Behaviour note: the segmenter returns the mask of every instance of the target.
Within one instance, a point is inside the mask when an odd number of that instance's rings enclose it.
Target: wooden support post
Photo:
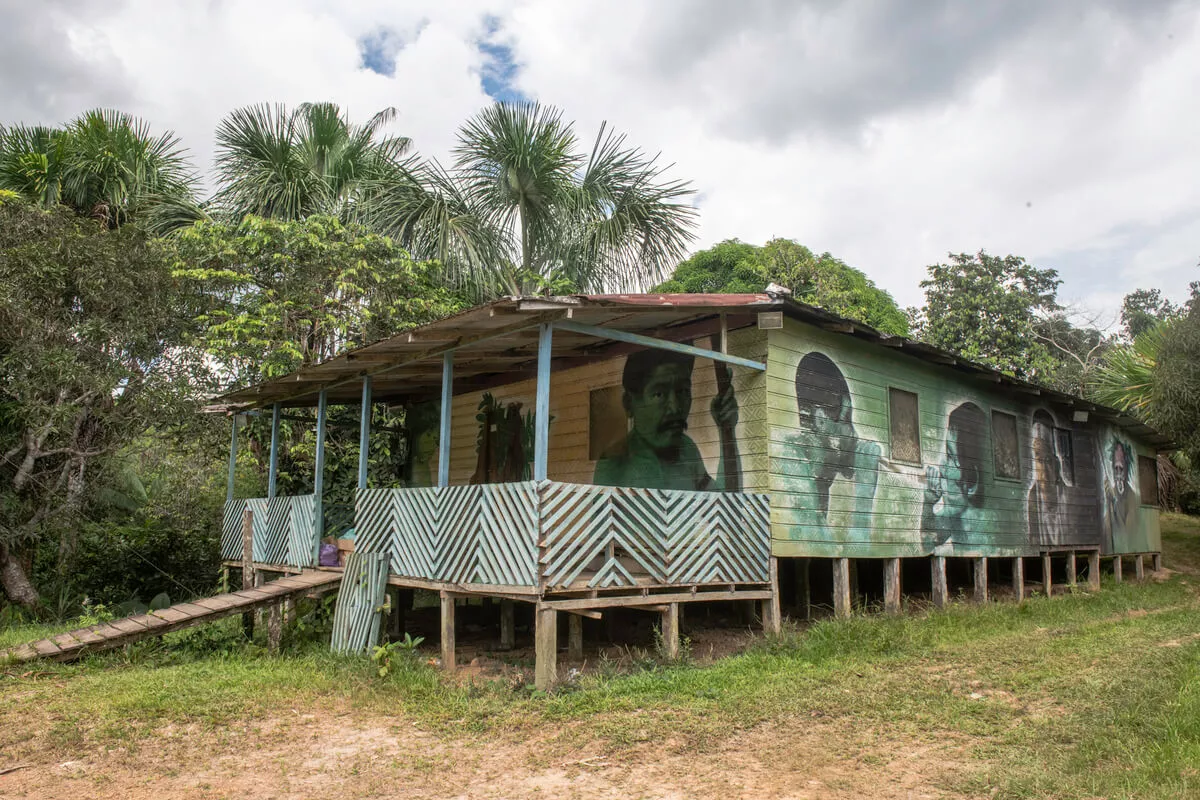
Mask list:
[[[500,638],[499,649],[505,651],[514,649],[515,643],[515,621],[514,602],[510,599],[501,599],[499,604],[500,616]]]
[[[252,588],[255,584],[255,571],[253,559],[253,511],[248,508],[243,512],[242,541],[242,589]],[[243,634],[249,639],[253,637],[254,627],[254,612],[247,612],[242,615]]]
[[[269,459],[267,498],[271,499],[276,496],[278,467],[278,451],[281,408],[279,403],[275,403],[273,407]]]
[[[1144,559],[1141,553],[1135,555],[1134,559],[1135,567],[1135,577],[1138,582],[1143,581],[1145,578]]]
[[[796,605],[801,619],[807,620],[811,618],[811,589],[810,576],[811,558],[802,558],[797,561],[796,568],[796,575],[797,579],[796,586]]]
[[[277,602],[270,605],[267,622],[268,649],[271,654],[278,653],[281,644],[283,623],[282,625],[282,614],[281,603]]]
[[[576,614],[568,614],[568,644],[567,657],[569,661],[578,662],[583,661],[583,617]]]
[[[1016,602],[1021,603],[1024,599],[1025,594],[1024,587],[1024,561],[1022,557],[1015,557],[1013,560],[1013,569],[1012,586]]]
[[[1076,552],[1073,550],[1067,553],[1066,565],[1067,575],[1067,583],[1070,588],[1074,588],[1077,583],[1077,569]]]
[[[360,412],[360,425],[359,454],[357,488],[362,490],[368,487],[368,470],[369,448],[373,406],[372,401],[372,380],[369,375],[363,377],[362,397]]]
[[[389,638],[393,641],[398,641],[402,636],[404,632],[405,620],[405,610],[401,602],[401,590],[398,588],[389,588],[390,606],[389,623],[388,628]]]
[[[977,557],[973,559],[974,575],[974,587],[973,600],[977,603],[986,603],[988,599],[987,557]]]
[[[1120,555],[1114,555],[1112,561],[1114,577],[1115,582],[1119,583],[1123,582],[1123,557]]]
[[[455,596],[443,589],[440,593],[441,625],[441,655],[443,668],[452,672],[456,667],[455,616]]]
[[[440,428],[438,478],[438,487],[449,487],[450,452],[451,448],[451,424],[453,389],[453,369],[454,355],[453,351],[447,351],[443,358],[443,370],[440,415]]]
[[[776,635],[780,633],[781,627],[781,616],[778,573],[778,560],[773,555],[769,560],[769,575],[771,587],[771,599],[763,601],[762,612],[762,617],[764,632],[769,635]]]
[[[1151,558],[1152,560],[1152,571],[1159,572],[1162,570],[1162,552],[1157,552],[1152,554]]]
[[[835,558],[833,564],[834,609],[836,617],[842,618],[851,616],[851,577],[850,560],[846,558]]]
[[[233,500],[234,496],[236,467],[238,444],[238,423],[241,418],[239,414],[232,417],[232,431],[229,460],[228,468],[226,501],[229,502]]]
[[[1051,597],[1053,588],[1052,567],[1051,555],[1048,553],[1041,554],[1042,567],[1043,589],[1046,597]]]
[[[552,343],[553,327],[552,323],[544,323],[539,326],[539,335],[536,388],[534,424],[534,459],[532,475],[534,481],[543,481],[547,479],[548,469],[548,449],[550,414],[550,389],[552,358]]]
[[[1088,582],[1090,590],[1097,591],[1100,589],[1100,555],[1099,550],[1088,551]]]
[[[886,613],[893,614],[899,613],[901,609],[901,597],[902,593],[901,580],[901,560],[897,558],[890,558],[885,561],[884,580],[884,608]]]
[[[679,629],[679,603],[669,603],[661,614],[661,633],[663,656],[667,659],[673,661],[678,659],[680,642]]]
[[[557,612],[554,608],[539,604],[536,609],[535,634],[535,689],[549,691],[557,681]]]
[[[932,599],[936,608],[943,608],[949,603],[949,597],[946,567],[946,560],[944,556],[933,556],[931,564],[932,572]]]

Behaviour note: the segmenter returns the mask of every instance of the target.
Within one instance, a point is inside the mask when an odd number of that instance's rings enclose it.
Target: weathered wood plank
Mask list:
[[[886,613],[895,614],[901,612],[901,598],[902,594],[901,579],[901,562],[899,558],[886,559],[884,574],[884,607]]]
[[[1099,550],[1092,550],[1087,553],[1088,563],[1088,582],[1089,588],[1093,591],[1097,591],[1101,588],[1100,575],[1100,554]]]
[[[1119,554],[1113,556],[1112,561],[1114,579],[1116,583],[1123,583],[1123,557]]]
[[[988,603],[988,592],[987,557],[977,557],[973,559],[973,571],[974,585],[973,600],[977,603]]]
[[[1041,556],[1042,566],[1043,590],[1046,597],[1051,597],[1053,589],[1052,567],[1051,554],[1045,551]]]
[[[846,558],[836,558],[833,564],[833,587],[835,616],[840,618],[849,617],[851,613],[851,595],[850,560]]]
[[[671,661],[679,658],[680,646],[679,608],[679,603],[670,603],[662,613],[660,629],[664,656]]]
[[[1021,557],[1015,557],[1012,564],[1013,568],[1012,586],[1016,602],[1021,603],[1025,597],[1025,588],[1024,559]]]
[[[508,651],[515,647],[515,611],[513,599],[500,599],[500,642],[499,649]]]
[[[944,608],[949,602],[948,586],[945,557],[941,556],[931,556],[932,586],[932,599],[936,608]]]
[[[727,592],[684,592],[664,594],[615,597],[576,598],[561,600],[546,600],[539,605],[561,611],[576,609],[592,609],[616,607],[632,607],[660,605],[673,602],[728,601],[746,600],[750,601],[770,599],[771,593],[767,590],[747,590]]]
[[[1135,554],[1134,560],[1135,572],[1135,577],[1138,582],[1145,580],[1145,571],[1143,554]]]
[[[443,670],[454,671],[456,667],[456,611],[454,595],[443,590],[440,594],[440,646]]]
[[[1068,586],[1072,588],[1076,586],[1077,582],[1077,567],[1076,552],[1073,549],[1066,554],[1066,574]]]
[[[535,688],[546,692],[551,689],[557,681],[557,610],[546,604],[539,604],[536,609],[535,634]]]
[[[583,617],[576,614],[568,614],[568,648],[567,657],[569,661],[578,662],[583,660]]]

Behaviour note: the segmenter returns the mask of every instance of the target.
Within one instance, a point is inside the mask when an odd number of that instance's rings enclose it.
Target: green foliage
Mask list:
[[[418,658],[417,649],[424,640],[424,637],[413,637],[406,632],[403,639],[384,643],[375,647],[370,658],[377,666],[377,675],[382,678],[395,670],[399,665],[411,666],[417,662]]]
[[[401,240],[416,256],[444,261],[454,284],[469,288],[475,298],[546,291],[596,291],[655,283],[683,255],[694,225],[695,211],[687,202],[693,192],[688,182],[664,178],[667,169],[603,125],[589,150],[557,109],[533,104],[498,103],[479,112],[460,127],[454,167],[448,172],[432,161],[413,166],[380,183],[368,206],[371,224]]]
[[[1034,267],[1018,256],[997,257],[981,251],[976,254],[949,254],[950,263],[928,266],[929,277],[920,284],[925,291],[925,306],[912,314],[916,337],[923,341],[1023,379],[1048,380],[1057,363],[1047,344],[1036,335],[1043,318],[1061,309],[1055,297],[1060,281],[1055,270]]]
[[[1121,314],[1122,331],[1126,339],[1132,341],[1160,323],[1178,318],[1184,313],[1185,309],[1174,304],[1162,296],[1160,289],[1139,289],[1125,296],[1122,303]]]
[[[882,332],[898,335],[908,335],[908,318],[887,292],[878,288],[866,275],[827,253],[819,255],[792,240],[777,238],[760,247],[733,240],[727,240],[696,254],[679,264],[671,278],[653,290],[660,292],[715,293],[761,293],[770,282],[789,288],[798,301],[823,308],[835,314],[860,321]]]
[[[114,230],[75,215],[61,206],[42,211],[17,202],[0,205],[0,374],[5,375],[0,394],[0,561],[48,536],[58,543],[57,571],[64,576],[74,556],[82,521],[89,519],[97,499],[96,477],[106,474],[107,463],[120,448],[154,425],[165,433],[194,414],[197,397],[207,390],[207,370],[198,354],[182,346],[192,325],[186,287],[173,277],[160,245],[129,225]],[[10,598],[26,604],[35,602],[27,588],[4,584]]]
[[[146,121],[112,109],[92,109],[82,114],[62,128],[18,125],[8,129],[0,128],[0,189],[10,190],[44,209],[63,203],[80,213],[106,222],[113,228],[137,219],[149,222],[156,206],[165,203],[182,203],[194,207],[196,180],[179,139],[170,131],[153,136]]]
[[[226,385],[244,385],[285,374],[305,364],[324,360],[354,347],[452,313],[461,303],[437,282],[436,265],[415,262],[390,239],[329,216],[311,216],[297,222],[248,216],[238,224],[203,221],[175,238],[175,276],[191,285],[204,301],[196,316],[201,329],[197,343],[220,364]]]
[[[290,111],[283,105],[259,105],[236,109],[218,125],[216,164],[219,189],[213,201],[223,217],[236,222],[253,215],[282,220],[299,220],[311,215],[331,215],[351,219],[369,186],[375,181],[403,178],[402,158],[411,142],[405,137],[379,135],[383,126],[395,119],[396,109],[387,108],[373,116],[365,125],[353,125],[335,103],[305,103]]]

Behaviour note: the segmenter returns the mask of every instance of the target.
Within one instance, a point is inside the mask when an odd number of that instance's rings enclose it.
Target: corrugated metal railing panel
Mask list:
[[[242,523],[244,511],[248,508],[253,514],[253,558],[256,562],[270,564],[286,564],[298,567],[312,566],[317,545],[315,522],[315,495],[277,497],[270,500],[263,498],[234,499],[225,504],[222,532],[221,549],[222,559],[242,559]]]
[[[399,575],[460,583],[479,583],[525,586],[536,585],[537,551],[537,488],[534,482],[407,489],[359,489],[356,512],[356,545],[359,550],[388,553],[392,571]]]
[[[347,559],[335,608],[331,646],[333,651],[339,653],[359,653],[370,650],[378,642],[380,626],[388,575],[388,558],[386,554],[355,551]]]
[[[604,487],[546,482],[541,485],[540,507],[542,540],[541,574],[546,586],[560,589],[582,580],[593,587],[669,584],[763,582],[769,581],[769,502],[767,494],[704,492]]]
[[[315,566],[318,545],[316,533],[315,516],[316,510],[315,505],[316,495],[293,496],[276,499],[286,501],[289,515],[288,526],[286,563],[295,567],[308,567]]]

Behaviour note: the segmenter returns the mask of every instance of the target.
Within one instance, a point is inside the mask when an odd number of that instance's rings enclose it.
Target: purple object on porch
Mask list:
[[[338,566],[338,547],[334,544],[322,543],[320,547],[319,557],[318,566]]]

